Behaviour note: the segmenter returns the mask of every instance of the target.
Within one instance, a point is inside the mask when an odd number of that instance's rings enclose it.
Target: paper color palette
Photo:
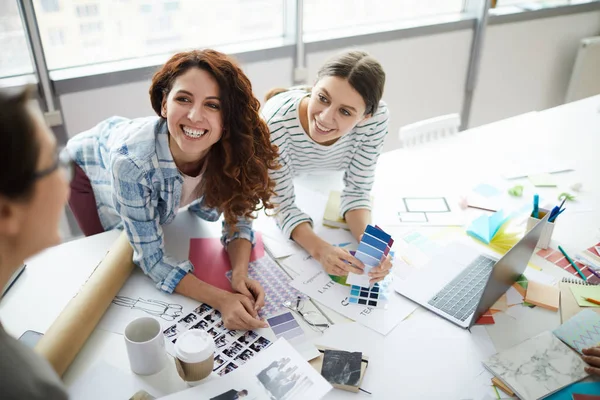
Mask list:
[[[268,323],[278,339],[282,337],[289,341],[293,339],[304,335],[302,328],[301,328],[291,312],[287,312],[280,315],[269,318],[267,320]]]
[[[387,300],[387,291],[378,284],[380,283],[376,283],[371,287],[363,287],[355,285],[351,286],[350,290],[350,294],[348,299],[349,303],[354,304],[363,305],[373,307],[382,307]]]
[[[393,243],[392,237],[380,229],[368,225],[366,228],[355,254],[355,257],[361,261],[365,266],[364,273],[361,275],[350,273],[346,281],[349,284],[364,287],[370,287],[368,272],[373,268],[378,267],[388,254]]]
[[[541,257],[563,269],[576,277],[580,277],[578,273],[560,251],[554,249],[548,248],[549,249],[539,250],[536,254]],[[588,267],[574,260],[574,261],[577,266],[582,272],[586,278],[588,283],[595,285],[600,284],[600,279],[591,272]]]

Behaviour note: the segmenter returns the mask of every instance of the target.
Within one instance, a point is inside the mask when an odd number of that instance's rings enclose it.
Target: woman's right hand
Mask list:
[[[249,330],[263,328],[267,328],[268,324],[259,318],[258,314],[254,308],[254,305],[248,297],[238,293],[226,293],[223,298],[219,303],[217,307],[222,314],[222,318],[225,328],[232,330]]]
[[[340,276],[347,276],[350,271],[357,274],[363,274],[364,264],[344,249],[332,245],[328,243],[323,243],[317,253],[318,254],[315,258],[320,262],[327,273],[331,275]]]

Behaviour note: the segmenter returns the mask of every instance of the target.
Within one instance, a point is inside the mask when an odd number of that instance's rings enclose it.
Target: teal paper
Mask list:
[[[572,394],[583,394],[598,395],[600,392],[600,382],[580,382],[568,386],[545,398],[545,400],[572,400]]]
[[[487,244],[489,244],[492,239],[503,224],[507,221],[508,217],[504,216],[503,210],[500,210],[491,215],[482,215],[473,221],[467,230],[467,234]]]

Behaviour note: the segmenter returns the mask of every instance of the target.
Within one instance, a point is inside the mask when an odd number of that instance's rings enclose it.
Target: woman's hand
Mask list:
[[[391,256],[388,254],[384,261],[377,267],[372,269],[369,273],[370,280],[370,284],[373,284],[382,280],[388,275],[392,267]]]
[[[260,319],[252,301],[245,295],[237,293],[226,293],[219,303],[216,308],[221,312],[224,325],[229,330],[249,330],[269,327],[268,324]]]
[[[324,243],[319,250],[317,259],[322,265],[326,272],[331,275],[340,276],[347,276],[350,271],[359,275],[363,273],[364,266],[362,262],[353,256],[347,251],[341,248],[333,246],[327,243]]]
[[[583,360],[591,366],[585,368],[586,372],[593,375],[600,376],[600,346],[597,346],[584,349],[582,351],[584,355]]]
[[[264,290],[258,281],[254,280],[250,278],[244,274],[232,275],[231,285],[233,290],[247,297],[253,304],[253,308],[257,313],[265,304],[265,295]]]

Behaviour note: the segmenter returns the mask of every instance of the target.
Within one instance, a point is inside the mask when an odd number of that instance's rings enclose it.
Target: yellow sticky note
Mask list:
[[[544,173],[540,174],[532,175],[528,176],[528,177],[530,181],[534,186],[539,187],[555,187],[557,186],[555,178],[550,174],[548,173]]]
[[[584,297],[589,298],[600,300],[600,286],[574,285],[569,285],[574,297],[578,303],[580,307],[600,307],[599,305],[584,300]]]

